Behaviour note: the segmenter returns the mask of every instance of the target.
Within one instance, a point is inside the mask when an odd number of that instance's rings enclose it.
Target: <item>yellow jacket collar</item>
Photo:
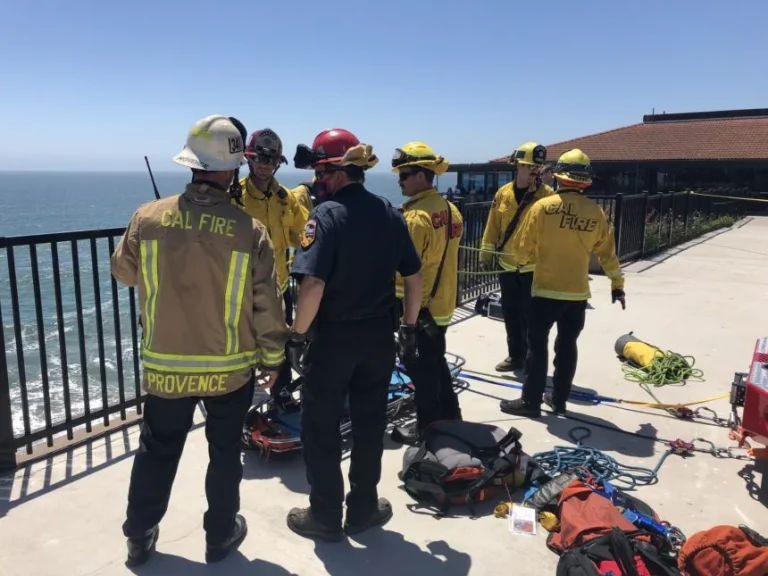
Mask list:
[[[408,198],[409,199],[403,203],[403,209],[422,199],[430,196],[438,194],[438,192],[435,188],[431,188],[418,193],[413,196]]]
[[[245,179],[245,187],[246,193],[255,199],[262,200],[266,200],[267,195],[258,188],[248,175]],[[269,188],[270,196],[276,195],[280,189],[280,185],[274,177],[270,181]]]

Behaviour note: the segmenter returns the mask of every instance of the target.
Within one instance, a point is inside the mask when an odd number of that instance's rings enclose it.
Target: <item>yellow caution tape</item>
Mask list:
[[[727,196],[694,192],[690,192],[691,195],[695,195],[700,196],[716,198],[724,200],[736,200],[749,201],[764,202],[768,202],[768,199],[758,198],[737,197],[733,196]]]

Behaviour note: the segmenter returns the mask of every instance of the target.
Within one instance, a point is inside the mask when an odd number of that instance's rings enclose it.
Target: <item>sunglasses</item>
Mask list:
[[[412,176],[414,176],[420,172],[418,171],[400,171],[398,177],[398,181],[402,182],[406,180]]]
[[[327,176],[331,175],[334,173],[342,171],[343,170],[337,169],[327,169],[321,172],[319,171],[315,171],[314,175],[317,180],[320,180]]]
[[[276,161],[274,157],[263,155],[258,155],[254,156],[249,156],[248,161],[254,164],[267,165],[276,165]]]

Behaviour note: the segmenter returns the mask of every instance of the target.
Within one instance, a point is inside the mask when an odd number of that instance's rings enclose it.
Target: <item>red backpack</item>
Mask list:
[[[685,576],[766,576],[768,572],[768,541],[757,533],[745,526],[736,527],[722,525],[693,534],[681,548],[678,560],[678,566]]]
[[[558,515],[561,524],[560,531],[551,533],[547,542],[548,547],[561,555],[555,576],[680,576],[674,557],[661,552],[650,535],[639,530],[606,498],[596,493],[582,482],[576,480],[563,490],[559,500]]]

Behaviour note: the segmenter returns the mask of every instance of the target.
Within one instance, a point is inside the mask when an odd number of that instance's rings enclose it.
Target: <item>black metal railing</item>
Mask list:
[[[614,222],[617,251],[620,261],[625,262],[658,252],[700,236],[710,231],[730,225],[745,214],[750,207],[750,201],[726,196],[711,197],[689,192],[672,192],[655,194],[615,195],[614,200],[616,215]]]
[[[9,275],[0,274],[0,410],[0,470],[15,467],[17,450],[23,449],[30,455],[36,442],[52,446],[58,437],[71,442],[79,431],[93,432],[95,426],[112,427],[140,416],[142,395],[139,364],[137,300],[134,289],[119,286],[111,275],[109,258],[124,228],[5,238],[0,237],[0,270],[6,268]],[[726,226],[745,213],[747,202],[727,197],[709,197],[684,192],[652,195],[642,194],[595,197],[614,226],[618,256],[625,262],[683,242],[719,227]],[[464,228],[459,264],[458,303],[463,304],[489,291],[498,290],[498,276],[480,271],[479,249],[491,202],[461,204]]]
[[[35,443],[43,440],[50,448],[57,437],[64,436],[71,442],[80,427],[90,433],[99,422],[107,428],[114,422],[113,414],[118,414],[119,421],[127,421],[131,407],[140,416],[142,394],[139,368],[136,297],[133,289],[118,286],[110,272],[109,257],[124,228],[105,230],[0,238],[0,267],[4,259],[9,275],[0,280],[0,368],[0,461],[7,464],[21,447],[31,454]]]

